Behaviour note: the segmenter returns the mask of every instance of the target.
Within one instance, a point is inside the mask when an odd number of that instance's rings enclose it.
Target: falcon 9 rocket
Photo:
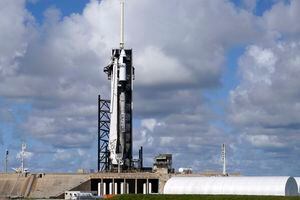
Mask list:
[[[110,153],[110,159],[111,167],[115,168],[118,166],[125,170],[132,168],[133,163],[132,162],[132,87],[134,75],[134,69],[132,65],[132,49],[125,49],[124,44],[124,0],[121,0],[121,30],[120,49],[113,49],[110,64],[104,68],[104,72],[107,74],[108,78],[111,82],[110,124],[108,149]]]

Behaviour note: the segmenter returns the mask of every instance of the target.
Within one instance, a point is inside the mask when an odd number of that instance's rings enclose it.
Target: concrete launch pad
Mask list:
[[[162,193],[164,185],[170,177],[170,174],[149,173],[137,172],[135,173],[103,173],[81,174],[54,173],[50,174],[30,174],[26,175],[22,174],[0,174],[0,197],[21,198],[64,198],[65,191],[91,191],[95,193],[108,194],[115,194],[128,193],[132,194],[155,193]]]

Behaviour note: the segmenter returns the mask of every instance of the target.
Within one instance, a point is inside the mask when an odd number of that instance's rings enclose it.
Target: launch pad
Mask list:
[[[103,195],[108,194],[141,194],[162,193],[164,185],[169,178],[169,175],[161,175],[157,173],[142,173],[138,172],[134,173],[112,173],[106,172],[104,173],[59,173],[21,174],[12,173],[8,174],[4,174],[0,173],[0,198],[22,198],[43,199],[56,198],[63,199],[65,191],[81,191],[92,192],[95,194]]]

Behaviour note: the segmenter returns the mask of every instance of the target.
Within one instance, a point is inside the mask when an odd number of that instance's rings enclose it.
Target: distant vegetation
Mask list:
[[[226,195],[118,195],[113,198],[113,199],[118,200],[297,200],[295,199],[300,200],[300,197],[287,197],[267,196],[246,196]]]

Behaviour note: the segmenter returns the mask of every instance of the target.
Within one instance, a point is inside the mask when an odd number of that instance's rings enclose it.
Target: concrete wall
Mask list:
[[[0,174],[0,197],[9,197],[7,196],[14,197],[23,196],[25,192],[25,188],[29,179],[29,177],[24,177],[26,176],[15,174]]]
[[[90,179],[88,174],[46,174],[41,177],[37,177],[32,187],[29,197],[34,198],[45,198],[57,197],[64,193],[65,191],[70,190],[77,187],[86,182]]]
[[[91,177],[87,174],[44,174],[38,175],[40,174],[27,175],[29,176],[14,174],[0,174],[0,197],[19,197],[42,198],[60,197],[65,191],[74,189],[81,190],[90,191],[90,183],[88,183]]]
[[[92,181],[104,179],[120,179],[155,180],[159,180],[158,191],[160,193],[162,193],[165,184],[168,179],[172,176],[168,174],[150,173],[105,173],[83,174],[49,174],[32,174],[27,176],[23,175],[13,174],[0,174],[0,197],[16,197],[39,198],[64,198],[64,192],[69,190],[78,191],[92,191]]]

